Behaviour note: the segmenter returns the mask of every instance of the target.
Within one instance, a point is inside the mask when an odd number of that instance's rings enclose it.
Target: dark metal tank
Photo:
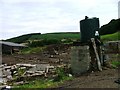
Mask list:
[[[95,18],[88,18],[86,15],[85,19],[80,21],[80,26],[81,36],[80,34],[81,38],[81,42],[86,43],[91,40],[90,39],[90,38],[94,38],[95,36],[95,32],[99,30],[99,18],[93,17]]]

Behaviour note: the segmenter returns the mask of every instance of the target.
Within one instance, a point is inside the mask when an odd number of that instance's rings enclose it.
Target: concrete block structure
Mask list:
[[[90,59],[89,50],[89,46],[85,45],[86,46],[76,46],[71,48],[71,62],[70,60],[71,64],[71,68],[74,75],[81,75],[83,73],[87,72],[89,70],[90,66]]]

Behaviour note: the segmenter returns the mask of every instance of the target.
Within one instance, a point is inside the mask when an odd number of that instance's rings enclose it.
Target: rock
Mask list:
[[[11,66],[5,66],[4,69],[6,70],[7,69],[11,69]]]
[[[7,77],[8,81],[12,80],[13,79],[11,75],[8,75]]]
[[[11,66],[11,69],[17,69],[17,67],[18,66],[15,65]]]
[[[26,69],[26,67],[21,67],[18,69]]]
[[[23,85],[24,83],[24,81],[20,81],[20,82],[13,83],[16,85]]]
[[[69,77],[72,77],[72,74],[68,74]]]
[[[16,64],[17,66],[24,67],[35,67],[37,65],[25,64]]]
[[[50,71],[52,71],[50,70],[55,68],[56,67],[52,66],[47,66],[45,72],[48,73]]]
[[[59,55],[58,51],[54,50],[55,55]]]
[[[51,73],[54,74],[51,72],[55,71],[55,67],[53,66],[49,66],[51,65],[46,63],[44,64],[34,64],[36,65],[28,64],[18,64],[10,66],[0,66],[4,68],[0,68],[1,70],[2,72],[3,70],[3,74],[1,78],[5,77],[4,78],[3,82],[4,81],[6,83],[9,81],[14,80],[14,79],[11,74],[13,74],[18,80],[19,81],[21,82],[17,82],[16,85],[23,84],[24,84],[23,80],[25,79],[19,79],[23,77],[24,78],[29,78],[38,76],[42,76],[46,77],[50,75]],[[21,70],[24,70],[22,71],[27,70],[24,72],[20,75],[19,74],[21,73]],[[20,73],[19,72],[20,70]]]
[[[11,89],[11,86],[6,86],[6,90],[7,88],[8,90]]]
[[[43,71],[37,71],[34,73],[38,73],[43,74],[45,72]]]
[[[50,58],[53,58],[54,56],[55,55],[50,55]]]
[[[1,85],[0,90],[11,90],[11,86],[3,85],[5,86],[2,86]]]
[[[11,73],[9,69],[8,70],[4,70],[3,73],[3,75],[7,76],[11,75]]]
[[[7,65],[0,65],[0,68],[2,68]]]
[[[35,73],[31,76],[39,76],[43,75],[43,73]]]
[[[36,72],[32,71],[26,71],[27,74],[34,74]]]

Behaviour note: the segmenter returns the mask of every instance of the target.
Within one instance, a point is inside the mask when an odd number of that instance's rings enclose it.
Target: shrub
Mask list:
[[[60,40],[56,39],[44,39],[40,41],[31,41],[33,42],[28,45],[31,47],[37,47],[47,45],[56,44],[60,44],[62,42]]]

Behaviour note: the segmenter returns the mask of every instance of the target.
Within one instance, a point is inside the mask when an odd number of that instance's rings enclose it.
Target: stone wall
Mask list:
[[[106,42],[105,45],[105,53],[108,54],[115,54],[120,53],[120,41],[108,41],[110,42]]]
[[[105,52],[106,60],[113,61],[117,60],[117,62],[120,55],[120,41],[110,41],[105,43],[105,47],[103,48],[105,48]]]

